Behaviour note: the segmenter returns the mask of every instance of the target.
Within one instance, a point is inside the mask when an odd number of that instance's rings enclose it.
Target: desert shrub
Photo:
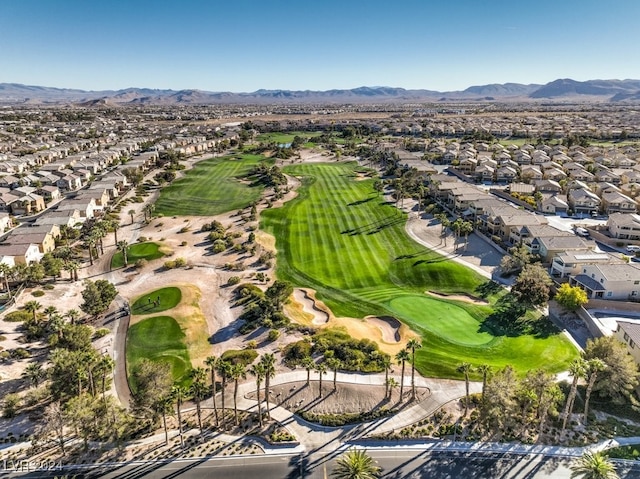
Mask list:
[[[186,259],[185,259],[181,257],[175,259],[176,267],[184,267],[188,264],[187,263]]]
[[[20,322],[25,321],[33,317],[32,313],[23,310],[18,310],[6,314],[3,321],[12,322]]]
[[[274,341],[278,339],[280,335],[280,334],[279,330],[275,329],[271,329],[268,334],[268,335],[267,339],[270,341]]]
[[[99,328],[94,332],[93,339],[98,339],[103,337],[109,334],[110,332],[111,331],[107,328]]]
[[[177,232],[180,233],[185,233],[190,231],[190,227],[187,225],[185,226],[184,226]]]
[[[15,393],[10,393],[5,396],[2,407],[3,416],[9,419],[13,418],[17,413],[20,403],[20,396]]]
[[[168,269],[172,269],[176,268],[176,261],[174,260],[168,260],[163,263],[164,268],[170,270]]]
[[[41,297],[45,295],[45,292],[41,290],[36,290],[31,292],[31,295],[35,297]]]
[[[188,244],[188,242],[186,241],[182,241],[181,244],[181,246],[187,246]]]
[[[228,350],[223,353],[221,357],[222,360],[230,362],[234,364],[240,364],[249,365],[257,358],[258,354],[254,349],[245,349],[241,350]]]
[[[135,263],[134,267],[137,269],[141,269],[149,262],[145,259],[143,258],[139,258]]]
[[[310,341],[306,340],[301,340],[289,344],[284,347],[282,354],[285,364],[290,367],[294,367],[301,364],[303,358],[312,356],[312,346]]]
[[[53,290],[55,285],[48,283],[44,285],[43,284],[42,289],[47,290]]]
[[[227,285],[232,286],[240,283],[241,279],[239,276],[232,276],[228,279],[227,284]]]
[[[15,349],[9,350],[10,356],[13,359],[25,359],[31,357],[31,353],[27,350],[24,348],[17,348]]]

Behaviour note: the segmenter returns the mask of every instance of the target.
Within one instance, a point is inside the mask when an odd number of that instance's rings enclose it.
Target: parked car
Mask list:
[[[640,246],[634,245],[628,245],[625,249],[629,252],[636,253],[640,251]]]

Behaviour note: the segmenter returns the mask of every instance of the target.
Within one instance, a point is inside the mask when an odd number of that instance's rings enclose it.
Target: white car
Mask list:
[[[640,251],[640,246],[634,245],[629,245],[626,247],[626,251],[635,253]]]

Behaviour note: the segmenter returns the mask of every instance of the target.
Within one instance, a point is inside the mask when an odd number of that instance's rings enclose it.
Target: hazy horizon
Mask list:
[[[477,85],[513,83],[544,84],[562,77],[579,80],[640,78],[640,63],[636,46],[640,43],[640,32],[635,24],[640,12],[640,2],[633,0],[613,0],[605,5],[600,0],[530,1],[493,0],[482,4],[469,0],[446,2],[408,0],[392,6],[376,0],[341,2],[330,0],[314,5],[287,0],[218,2],[200,0],[160,3],[151,0],[96,2],[76,0],[22,0],[18,2],[0,2],[0,40],[2,47],[0,82],[94,91],[139,88],[183,90],[191,89],[215,92],[253,92],[259,89],[280,90],[314,90],[349,89],[380,84],[395,88],[455,91]]]

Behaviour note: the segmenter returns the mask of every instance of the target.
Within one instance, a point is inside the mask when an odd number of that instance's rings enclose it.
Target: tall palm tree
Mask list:
[[[333,373],[333,390],[336,391],[337,389],[337,372],[339,368],[340,368],[342,364],[340,360],[339,359],[334,357],[331,357],[327,359],[327,366]]]
[[[416,397],[415,380],[415,353],[416,349],[422,348],[422,344],[420,340],[416,338],[412,338],[407,344],[407,348],[411,350],[411,368],[412,366],[411,377],[412,399],[414,401]]]
[[[366,450],[361,450],[351,449],[340,456],[336,462],[336,466],[332,472],[331,476],[337,479],[376,479],[380,477],[382,472],[380,467],[378,467],[372,457],[367,454]]]
[[[93,248],[96,246],[97,242],[96,237],[93,235],[89,235],[85,240],[85,245],[88,250],[89,253],[90,265],[94,265]]]
[[[126,240],[122,240],[117,243],[117,250],[122,252],[123,256],[124,264],[126,267],[128,264],[127,249],[128,251],[129,244]]]
[[[469,396],[469,375],[473,368],[471,364],[466,362],[464,362],[457,367],[457,371],[463,373],[465,380],[465,404],[464,417],[466,417],[468,412]]]
[[[183,401],[188,392],[187,388],[175,382],[171,390],[172,398],[176,401],[176,406],[178,421],[180,441],[181,443],[181,448],[184,448],[183,435],[182,425],[181,410]]]
[[[234,413],[235,425],[238,426],[239,422],[237,408],[237,398],[239,382],[240,379],[246,379],[246,366],[242,363],[237,363],[232,366],[231,371],[231,376],[234,381]]]
[[[204,363],[208,368],[211,375],[212,399],[215,419],[215,423],[216,427],[219,427],[219,420],[217,407],[216,396],[216,372],[218,364],[219,359],[215,356],[210,356],[205,359]]]
[[[249,371],[256,379],[256,388],[257,398],[258,414],[259,422],[261,429],[263,426],[263,421],[261,407],[260,389],[262,380],[265,378],[265,372],[264,365],[259,362],[252,365]]]
[[[133,224],[134,220],[135,209],[134,211],[134,209],[130,209],[128,212],[128,213],[130,216],[131,220],[131,224]]]
[[[319,376],[319,397],[322,398],[323,396],[323,389],[322,387],[323,377],[327,372],[327,366],[325,362],[318,362],[320,363],[316,363],[316,365],[315,369]]]
[[[217,365],[218,369],[221,379],[221,399],[222,417],[221,426],[224,430],[226,427],[226,419],[225,398],[227,379],[229,378],[230,374],[231,365],[228,361],[220,359]]]
[[[32,300],[25,303],[24,308],[27,312],[29,312],[33,314],[33,320],[37,322],[37,312],[42,308],[42,304],[35,300]]]
[[[390,402],[392,399],[393,390],[399,386],[399,383],[394,379],[396,378],[388,378],[386,383],[387,385],[388,394],[387,396]]]
[[[384,367],[385,373],[385,398],[389,397],[389,373],[392,364],[390,356],[387,354],[383,354],[381,358],[381,362],[383,367]]]
[[[463,221],[460,226],[460,233],[464,235],[465,239],[464,247],[464,251],[466,251],[468,246],[468,235],[474,231],[474,227],[472,222],[468,221]]]
[[[58,340],[62,340],[64,336],[65,324],[63,316],[59,314],[54,314],[48,322],[47,326],[48,330],[55,334]]]
[[[407,349],[403,349],[397,353],[395,357],[396,361],[398,361],[401,365],[401,369],[400,392],[400,402],[402,402],[403,397],[404,381],[405,365],[406,361],[410,360],[411,356]]]
[[[270,379],[275,377],[275,356],[271,353],[265,353],[260,359],[260,363],[263,365],[265,373],[265,395],[267,416],[270,422],[271,418],[270,412],[269,397]]]
[[[43,311],[48,317],[48,321],[51,321],[54,314],[58,313],[58,309],[55,306],[51,305],[49,306],[47,306]]]
[[[310,378],[311,370],[313,370],[315,363],[311,357],[309,356],[305,356],[302,360],[302,365],[305,369],[307,373],[306,387],[307,386],[308,387],[310,383]]]
[[[569,364],[569,372],[573,378],[570,390],[562,414],[562,422],[561,435],[564,431],[569,417],[571,416],[577,391],[578,382],[580,378],[584,377],[586,372],[585,368],[586,364],[583,358],[576,358]]]
[[[69,320],[71,324],[75,324],[75,322],[79,319],[80,315],[79,311],[75,309],[69,309],[65,314],[65,318],[66,316]]]
[[[486,364],[480,364],[482,365],[477,366],[476,370],[480,373],[482,374],[483,381],[482,386],[482,399],[484,399],[485,391],[487,383],[488,376],[490,375],[492,371],[492,367],[490,365]]]
[[[11,297],[11,292],[9,284],[9,277],[11,276],[12,268],[11,266],[5,263],[0,263],[0,273],[2,276],[5,284],[5,288],[7,292],[9,297]]]
[[[196,403],[196,412],[198,420],[198,424],[201,436],[203,434],[203,430],[201,416],[201,401],[206,393],[206,386],[205,382],[206,378],[206,371],[200,367],[191,369],[190,375],[192,382],[190,389],[190,392],[193,396],[194,400]]]
[[[115,365],[114,360],[108,355],[103,355],[100,360],[99,364],[99,368],[102,375],[101,381],[102,385],[102,393],[103,401],[106,407],[106,380],[107,376],[111,374]]]
[[[167,394],[166,396],[160,398],[156,401],[154,405],[154,409],[162,415],[163,425],[164,430],[165,434],[165,446],[169,444],[168,430],[166,418],[167,414],[171,412],[173,407],[173,398],[171,394]]]
[[[619,475],[617,473],[613,464],[606,455],[601,452],[595,452],[587,451],[579,458],[577,460],[575,464],[571,466],[572,473],[571,476],[572,479],[619,479]]]
[[[587,360],[586,365],[586,369],[588,378],[588,382],[585,394],[584,417],[583,422],[586,427],[588,420],[588,413],[590,397],[598,375],[598,373],[606,369],[606,364],[601,360],[597,358]]]
[[[71,260],[65,260],[63,264],[63,268],[64,270],[69,272],[71,281],[76,281],[78,280],[78,276],[77,272],[79,268],[79,264],[77,261]]]

